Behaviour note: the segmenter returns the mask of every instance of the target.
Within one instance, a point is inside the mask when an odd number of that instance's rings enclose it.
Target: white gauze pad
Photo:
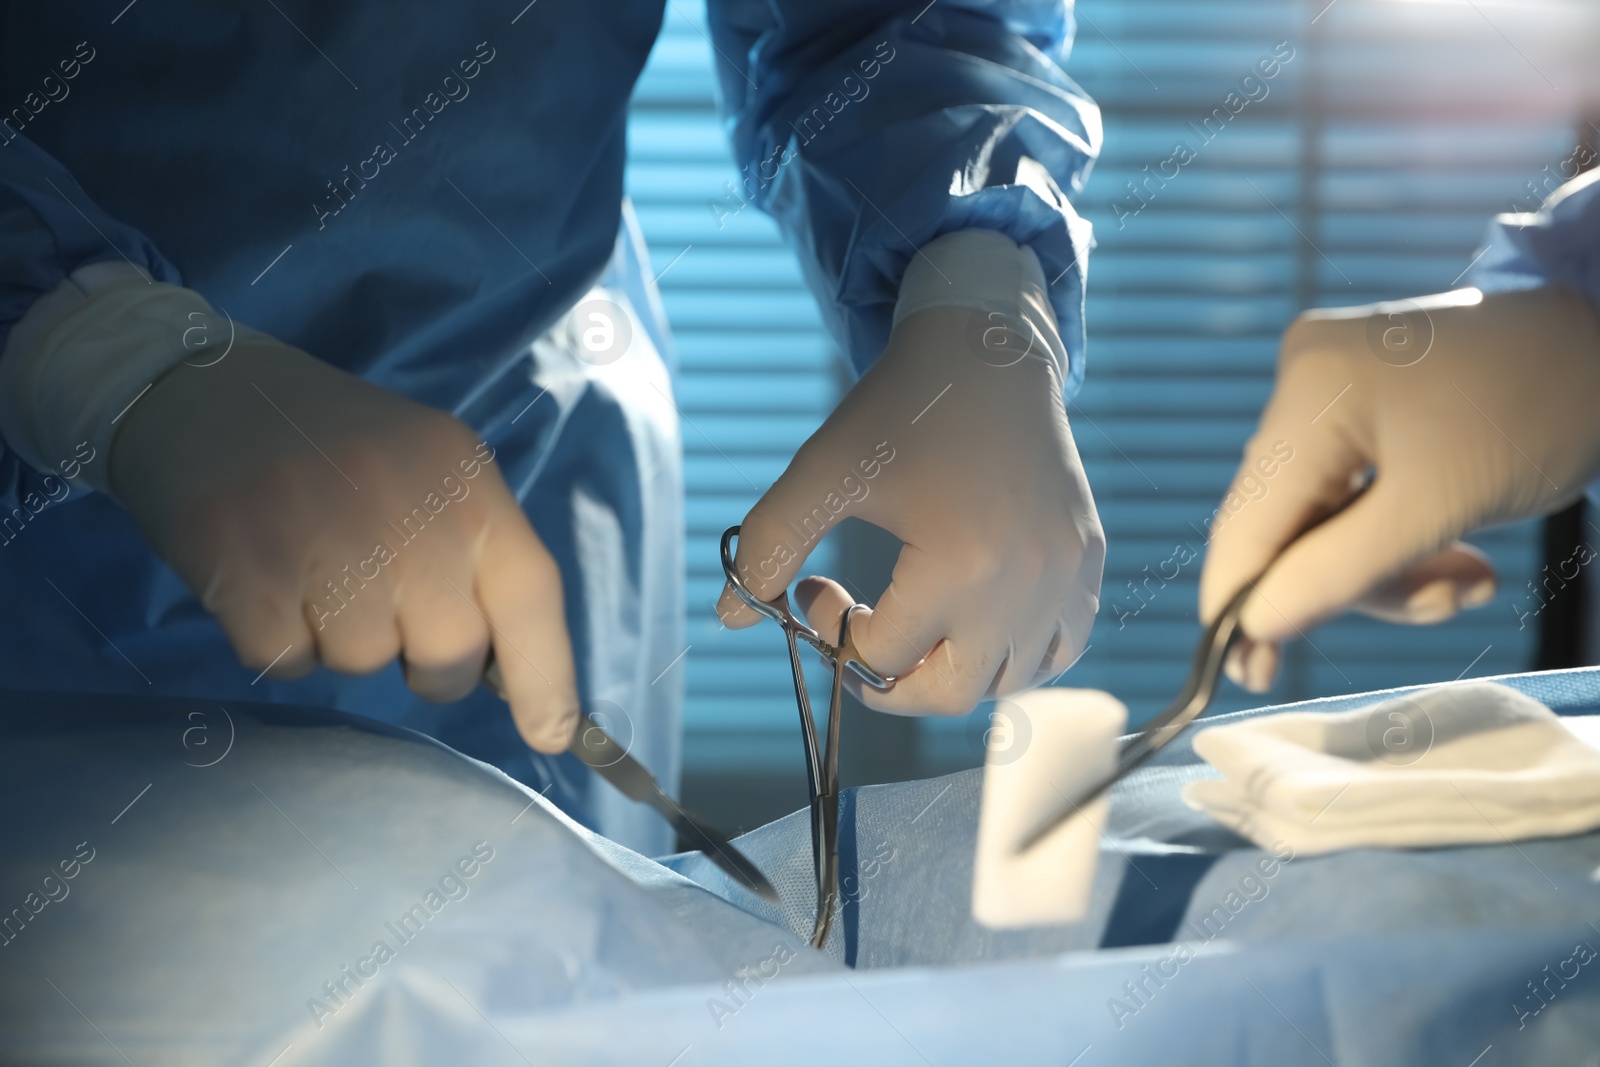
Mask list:
[[[1112,770],[1127,717],[1126,706],[1106,692],[1080,689],[1040,688],[997,703],[988,735],[974,877],[972,912],[975,920],[986,927],[1004,928],[1080,921],[1087,912],[1101,837],[1109,811],[1109,796],[1105,794],[1060,824],[1023,855],[1013,854],[1017,844],[1048,819],[1068,810],[1081,791]]]

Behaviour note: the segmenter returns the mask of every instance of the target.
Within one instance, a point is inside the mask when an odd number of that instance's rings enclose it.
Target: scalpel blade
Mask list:
[[[687,812],[663,791],[650,773],[586,714],[580,712],[570,751],[630,799],[649,805],[666,819],[679,833],[731,877],[770,903],[781,903],[777,892],[760,870],[721,833]]]

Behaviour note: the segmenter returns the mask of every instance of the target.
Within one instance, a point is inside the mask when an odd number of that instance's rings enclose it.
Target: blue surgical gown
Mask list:
[[[1600,309],[1600,170],[1591,170],[1570,180],[1555,190],[1537,212],[1500,214],[1489,224],[1486,242],[1472,268],[1469,281],[1484,292],[1523,290],[1550,284],[1562,284],[1585,294]],[[1586,494],[1595,507],[1600,508],[1600,479],[1590,484]]]
[[[1490,225],[1487,242],[1472,272],[1472,283],[1486,292],[1525,289],[1552,283],[1570,285],[1600,305],[1600,169],[1578,176],[1555,190],[1538,212],[1501,214]]]
[[[275,3],[101,0],[8,8],[0,41],[0,331],[81,265],[126,259],[160,280],[191,286],[227,314],[375,383],[461,417],[496,448],[503,473],[562,569],[582,695],[631,719],[632,748],[669,787],[676,781],[681,670],[650,683],[683,650],[681,467],[674,409],[647,380],[668,371],[654,360],[636,376],[609,375],[535,342],[597,281],[630,296],[660,354],[671,352],[637,231],[624,214],[625,121],[630,93],[663,21],[664,0]],[[1003,231],[1039,254],[1071,357],[1073,387],[1083,375],[1082,304],[1090,227],[1071,208],[1101,141],[1098,110],[1061,68],[1074,30],[1068,0],[710,0],[707,22],[744,197],[779,220],[841,350],[863,370],[883,348],[901,272],[915,248],[943,232],[979,226]],[[80,491],[35,513],[46,477],[0,445],[0,512],[13,520],[0,547],[0,680],[12,687],[261,699],[340,708],[421,729],[538,787],[590,825],[648,852],[666,846],[665,831],[566,757],[548,760],[521,745],[503,706],[484,690],[446,709],[413,699],[396,668],[355,679],[320,670],[294,683],[252,678],[191,593],[145,545],[128,515],[104,495]]]

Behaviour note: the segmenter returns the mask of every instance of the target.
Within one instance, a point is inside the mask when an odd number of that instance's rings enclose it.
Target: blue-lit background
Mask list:
[[[1361,303],[1447,289],[1461,281],[1492,213],[1533,207],[1573,149],[1583,106],[1573,34],[1587,31],[1566,8],[1383,0],[1090,1],[1079,4],[1079,37],[1067,69],[1103,107],[1106,147],[1077,208],[1094,222],[1098,242],[1089,273],[1089,376],[1070,413],[1110,542],[1100,618],[1087,653],[1061,684],[1109,689],[1146,717],[1177,691],[1199,632],[1194,620],[1199,559],[1177,567],[1177,577],[1129,588],[1203,546],[1203,530],[1269,391],[1278,335],[1300,307]],[[849,383],[777,228],[752,207],[727,215],[734,170],[715,110],[702,4],[676,0],[633,102],[628,179],[676,337],[687,474],[689,610],[686,789],[726,773],[797,775],[799,750],[782,642],[775,627],[722,631],[711,609],[720,586],[716,537],[744,514]],[[1503,591],[1489,607],[1438,627],[1404,630],[1353,617],[1331,623],[1290,648],[1272,701],[1527,668],[1535,632],[1520,628],[1512,604],[1539,564],[1536,526],[1527,524],[1478,536],[1501,570]],[[965,722],[928,720],[911,735],[918,769],[930,773],[978,761]],[[1281,41],[1294,51],[1260,97],[1203,135],[1198,126]],[[1180,142],[1194,157],[1136,199],[1127,186],[1172,157]],[[829,573],[841,564],[836,536],[814,557],[810,570]],[[1224,707],[1258,703],[1225,685]]]

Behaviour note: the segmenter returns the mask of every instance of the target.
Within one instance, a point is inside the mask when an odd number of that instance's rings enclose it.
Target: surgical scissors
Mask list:
[[[811,944],[819,949],[825,944],[838,898],[838,833],[839,787],[838,762],[844,672],[847,667],[872,688],[885,692],[893,688],[897,678],[882,676],[865,663],[854,646],[849,633],[852,616],[865,605],[852,604],[841,619],[839,644],[829,643],[819,632],[797,619],[790,609],[786,590],[770,601],[762,601],[746,586],[735,565],[734,541],[741,529],[734,525],[723,532],[720,549],[721,562],[728,583],[740,600],[761,615],[778,623],[785,633],[804,747],[808,782],[817,904]],[[816,721],[806,686],[798,644],[801,640],[811,646],[834,669],[825,746],[819,744]]]

